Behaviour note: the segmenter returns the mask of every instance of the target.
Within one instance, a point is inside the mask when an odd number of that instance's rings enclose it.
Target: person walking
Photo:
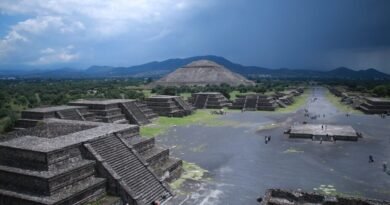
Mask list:
[[[369,163],[373,163],[374,161],[374,159],[372,155],[369,155]]]
[[[383,162],[383,171],[386,172],[387,172],[387,162]]]

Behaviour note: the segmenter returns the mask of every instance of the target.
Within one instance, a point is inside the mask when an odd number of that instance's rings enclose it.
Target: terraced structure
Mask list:
[[[70,120],[87,121],[123,124],[132,124],[143,125],[151,123],[151,121],[158,116],[144,104],[138,101],[134,100],[110,99],[93,99],[91,100],[79,100],[71,102],[67,105],[37,108],[29,109],[22,112],[21,116],[16,125],[17,128],[26,128],[34,126],[39,122],[45,119],[54,118]]]
[[[34,127],[18,130],[1,137],[0,148],[0,204],[12,205],[17,204],[51,204],[55,205],[70,204],[83,204],[97,199],[107,194],[119,197],[123,203],[136,204],[150,204],[156,201],[163,202],[169,200],[173,195],[165,181],[170,181],[180,176],[182,164],[181,160],[169,157],[169,150],[156,147],[154,139],[144,138],[139,137],[139,127],[135,125],[56,119],[46,119]]]
[[[201,92],[199,93],[193,93],[191,98],[191,102],[193,106],[199,109],[205,109],[203,108],[214,109],[220,109],[225,107],[229,107],[232,105],[231,104],[227,98],[220,93],[218,92]]]
[[[247,95],[238,95],[236,99],[231,107],[231,109],[243,109],[247,111],[263,110],[270,111],[274,111],[277,107],[276,101],[272,98],[272,97],[260,94],[249,94]]]
[[[152,96],[146,99],[145,102],[147,106],[160,116],[177,117],[183,117],[189,115],[193,113],[194,109],[191,105],[186,102],[179,96],[159,95],[155,95],[157,96]]]

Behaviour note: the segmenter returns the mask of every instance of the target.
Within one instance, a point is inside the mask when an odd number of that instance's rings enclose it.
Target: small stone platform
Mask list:
[[[365,98],[365,102],[361,104],[359,108],[365,113],[368,114],[390,114],[390,99],[378,98],[372,98],[367,97],[369,98]]]
[[[329,141],[338,140],[357,141],[359,137],[358,133],[355,130],[352,126],[344,125],[339,125],[319,124],[304,124],[300,125],[295,125],[290,128],[287,132],[290,138],[306,138],[316,140],[320,140]]]
[[[360,198],[356,198],[340,196],[336,196],[326,195],[318,193],[312,193],[297,191],[293,191],[277,189],[268,189],[263,197],[258,199],[259,205],[293,205],[297,204],[318,205],[390,205],[390,201],[385,201],[370,199]]]
[[[242,109],[246,111],[253,111],[260,110],[269,111],[273,111],[277,108],[277,104],[273,97],[261,94],[248,94],[246,95],[238,95],[236,100],[234,101],[232,107],[231,105],[231,109]]]
[[[150,123],[150,121],[158,116],[144,104],[136,100],[126,99],[81,99],[69,103],[69,105],[54,106],[48,107],[35,108],[22,111],[21,115],[21,119],[18,120],[15,127],[18,128],[27,128],[36,126],[40,121],[51,118],[63,119],[68,120],[87,121],[111,123],[122,124],[131,124],[144,125]]]
[[[209,108],[210,109],[220,109],[224,107],[229,107],[232,105],[229,101],[225,96],[218,92],[201,92],[199,93],[193,93],[191,98],[191,102],[193,106],[199,109]]]
[[[124,124],[128,123],[133,124],[142,125],[150,123],[153,118],[158,117],[155,113],[144,104],[136,100],[126,99],[81,99],[68,103],[69,105],[80,106],[84,106],[88,108],[89,116],[85,118],[88,120],[104,122],[113,123],[120,123]]]
[[[189,115],[193,113],[194,109],[189,103],[185,101],[179,96],[159,95],[155,95],[157,96],[152,96],[146,99],[145,101],[148,107],[154,111],[156,113],[161,116],[176,117],[181,117]]]

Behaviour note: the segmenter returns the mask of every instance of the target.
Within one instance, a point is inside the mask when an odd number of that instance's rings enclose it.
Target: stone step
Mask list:
[[[137,106],[135,102],[130,102],[128,103],[120,103],[119,105],[122,109],[126,115],[128,119],[132,119],[130,121],[136,124],[141,125],[147,124],[151,122],[149,120],[145,115]]]
[[[157,164],[152,167],[151,168],[155,171],[156,175],[161,179],[159,180],[164,180],[169,182],[180,177],[182,170],[182,164],[183,164],[182,160],[170,157],[171,158],[169,158],[161,163]]]
[[[155,143],[155,139],[153,138],[147,138],[139,136],[137,136],[133,137],[124,139],[131,144],[135,150],[139,153],[141,153],[146,151],[154,147]]]
[[[14,186],[9,188],[19,192],[26,192],[39,194],[42,193],[48,195],[50,195],[61,192],[63,188],[93,175],[95,171],[94,167],[95,161],[84,160],[70,164],[65,168],[52,171],[34,171],[10,167],[4,166],[0,166],[0,186],[10,184]]]
[[[129,148],[127,146],[119,137],[113,135],[96,140],[85,145],[92,155],[94,155],[99,162],[98,164],[104,162],[105,165],[99,164],[105,169],[110,169],[106,171],[122,178],[124,184],[114,180],[118,188],[122,189],[121,193],[127,193],[128,197],[134,198],[138,196],[136,200],[138,203],[143,202],[146,204],[150,204],[156,200],[164,201],[160,195],[167,194],[169,198],[173,195],[170,192],[158,179],[151,170],[148,169],[133,151]],[[131,190],[131,193],[130,193],[125,190]],[[115,179],[112,175],[110,178]]]
[[[159,163],[165,160],[169,157],[169,149],[165,149],[158,147],[154,147],[140,154],[144,157],[144,158],[146,162],[150,164],[152,166],[155,164]]]
[[[121,114],[121,109],[118,107],[114,108],[97,110],[97,109],[92,110],[92,109],[88,111],[94,113],[95,115],[102,116],[109,116]]]
[[[100,119],[104,122],[112,123],[113,122],[120,120],[126,119],[124,114],[116,114],[118,115],[102,116],[98,116],[95,118]]]
[[[91,177],[76,184],[64,190],[59,193],[49,196],[38,196],[11,191],[10,190],[0,189],[0,204],[9,205],[18,205],[22,204],[35,205],[58,205],[81,204],[85,204],[89,202],[94,201],[99,198],[105,195],[105,179],[101,178],[97,178]]]
[[[112,123],[121,124],[129,124],[128,120],[126,119],[122,119],[120,120],[115,121]]]
[[[20,128],[26,128],[35,127],[40,121],[41,120],[25,119],[20,119],[16,121],[15,127]]]

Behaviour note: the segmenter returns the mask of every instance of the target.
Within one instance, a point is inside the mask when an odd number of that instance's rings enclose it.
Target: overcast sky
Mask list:
[[[66,66],[78,68],[83,68],[94,65],[129,66],[151,61],[211,54],[221,56],[239,64],[276,68],[331,69],[342,66],[358,69],[375,68],[390,73],[390,0],[384,0],[109,0],[0,0],[0,68],[30,67],[58,68]]]

